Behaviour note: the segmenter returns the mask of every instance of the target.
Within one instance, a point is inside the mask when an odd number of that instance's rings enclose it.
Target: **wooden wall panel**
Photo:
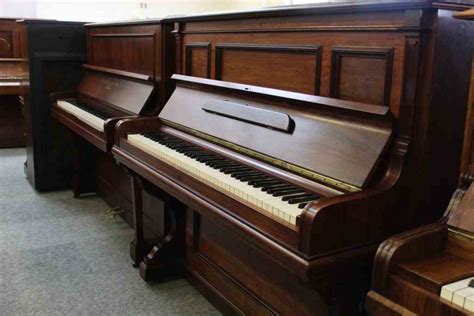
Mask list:
[[[151,76],[155,78],[155,70],[154,66],[156,57],[155,52],[155,44],[154,33],[141,33],[129,34],[125,33],[119,34],[107,34],[93,34],[90,39],[91,51],[91,55],[89,61],[91,64],[103,67],[122,70]]]
[[[199,43],[201,42],[196,42],[194,43],[188,43],[185,48],[186,56],[185,74],[187,75],[206,78],[210,78],[211,52],[211,44],[208,42]]]
[[[390,105],[390,98],[393,63],[393,48],[369,48],[347,47],[332,48],[331,78],[330,81],[330,96],[336,98],[374,104]]]
[[[215,78],[221,80],[274,88],[310,94],[319,94],[320,80],[321,48],[317,45],[309,46],[283,45],[243,44],[239,43],[227,44],[220,44],[216,44]]]

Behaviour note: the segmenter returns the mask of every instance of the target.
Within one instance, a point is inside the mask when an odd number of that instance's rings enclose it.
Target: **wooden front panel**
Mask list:
[[[19,57],[19,26],[14,19],[0,19],[0,58],[15,58]]]
[[[393,61],[393,48],[374,48],[340,47],[332,49],[332,58],[330,88],[330,96],[336,98],[374,104],[379,104],[390,105],[390,97],[392,73]]]
[[[194,43],[210,43],[210,78],[287,90],[291,91],[324,96],[333,96],[354,101],[361,101],[379,105],[389,105],[393,113],[398,117],[403,92],[405,55],[405,47],[408,39],[413,38],[429,19],[420,19],[425,14],[418,10],[350,14],[306,15],[282,17],[262,17],[222,20],[211,20],[180,22],[175,27],[178,49],[177,66],[181,73],[195,75],[195,71],[202,71],[203,65],[189,60],[185,47]]]
[[[159,24],[140,25],[89,26],[87,30],[88,52],[88,63],[92,65],[147,75],[158,81],[161,71],[161,25]]]
[[[227,44],[216,43],[215,78],[221,80],[274,88],[310,94],[319,94],[321,51],[319,45],[305,46],[282,45]]]
[[[0,31],[0,58],[9,58],[13,57],[13,49],[12,36],[12,32],[6,31]]]
[[[111,35],[105,34],[98,34],[92,35],[91,44],[92,57],[91,60],[92,64],[103,67],[122,70],[137,73],[148,75],[154,78],[154,33],[146,33],[142,34],[115,34]]]
[[[187,75],[206,78],[210,78],[210,67],[211,63],[210,59],[210,55],[211,43],[190,43],[186,45],[186,59],[185,74]]]
[[[254,245],[248,238],[231,229],[221,220],[203,216],[192,210],[187,211],[187,251],[188,269],[201,283],[216,294],[237,312],[248,315],[268,315],[272,314],[295,315],[326,315],[326,306],[317,292],[305,286],[293,275],[275,261],[271,255],[263,252]]]

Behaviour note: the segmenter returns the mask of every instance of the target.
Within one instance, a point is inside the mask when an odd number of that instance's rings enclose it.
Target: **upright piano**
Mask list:
[[[23,113],[22,115],[19,99],[21,82],[25,75],[25,64],[23,60],[19,58],[19,42],[17,26],[15,19],[6,19],[0,18],[0,148],[11,147],[20,147],[25,145],[24,124]]]
[[[141,276],[147,281],[165,276],[182,263],[186,229],[186,264],[193,277],[230,310],[247,314],[263,313],[308,314],[324,315],[330,309],[347,314],[352,313],[360,298],[372,257],[380,239],[404,229],[403,210],[399,211],[398,184],[403,168],[408,140],[398,135],[394,118],[387,107],[315,96],[274,89],[174,74],[176,89],[158,117],[120,120],[116,127],[116,141],[112,149],[115,159],[131,170],[133,177],[135,238],[131,245],[131,256],[140,267]],[[160,197],[165,205],[166,235],[159,241],[148,241],[143,234],[143,205],[141,189]]]
[[[75,92],[66,92],[53,94],[52,116],[74,133],[75,137],[74,152],[73,192],[76,197],[82,194],[96,191],[95,168],[96,164],[95,155],[83,141],[90,143],[103,152],[108,152],[113,144],[115,124],[119,120],[125,118],[153,112],[156,107],[151,103],[154,90],[154,85],[149,76],[95,66],[85,64],[84,66],[85,73],[81,82]]]
[[[110,152],[114,136],[114,125],[118,119],[127,116],[147,116],[156,114],[170,95],[173,87],[172,82],[168,79],[173,71],[174,38],[171,33],[172,25],[163,23],[158,19],[139,20],[86,24],[87,61],[83,67],[84,73],[81,81],[74,92],[54,95],[53,101],[54,105],[52,114],[73,133],[73,144],[63,150],[73,150],[73,165],[69,171],[73,174],[73,191],[76,197],[89,192],[96,192],[102,196],[113,212],[113,216],[120,215],[132,226],[131,187],[130,177],[126,169],[116,164]],[[145,211],[149,219],[146,231],[152,234],[158,234],[160,223],[156,208],[152,212],[146,207]],[[158,203],[153,198],[145,196],[147,206]]]
[[[380,245],[375,258],[372,279],[372,289],[367,296],[366,309],[370,315],[472,315],[474,311],[474,265],[474,107],[474,59],[471,68],[470,100],[468,105],[458,187],[454,193],[443,218],[432,224],[394,236]],[[458,15],[464,19],[474,19],[474,9]]]

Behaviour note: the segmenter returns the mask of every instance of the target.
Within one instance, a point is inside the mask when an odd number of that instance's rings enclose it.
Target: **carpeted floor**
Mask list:
[[[119,218],[112,218],[105,212],[107,205],[98,197],[79,199],[73,199],[70,191],[39,194],[32,189],[23,175],[24,149],[1,149],[0,154],[0,315],[214,315],[219,313],[188,283],[182,279],[159,284],[148,285],[140,278],[136,269],[132,268],[128,253],[132,230]]]

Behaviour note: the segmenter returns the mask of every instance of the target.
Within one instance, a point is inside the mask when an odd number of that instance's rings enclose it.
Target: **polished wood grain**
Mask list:
[[[404,198],[412,216],[413,226],[434,221],[440,217],[457,185],[461,143],[463,129],[459,122],[464,120],[468,89],[469,72],[465,66],[470,61],[474,45],[470,36],[474,28],[466,22],[453,19],[450,9],[470,6],[465,3],[451,4],[443,2],[444,9],[438,11],[432,8],[432,3],[427,1],[397,1],[388,3],[367,4],[356,3],[333,5],[308,5],[241,12],[175,17],[163,20],[174,23],[174,34],[176,41],[176,73],[205,77],[210,73],[210,78],[324,96],[330,96],[388,107],[397,120],[397,129],[401,135],[409,138],[413,154],[409,155],[408,172],[412,178],[404,183]],[[206,48],[187,48],[196,43],[204,43]],[[450,112],[444,110],[447,103],[452,104]],[[439,190],[435,183],[442,183],[443,190]],[[435,5],[442,8],[439,1]]]

